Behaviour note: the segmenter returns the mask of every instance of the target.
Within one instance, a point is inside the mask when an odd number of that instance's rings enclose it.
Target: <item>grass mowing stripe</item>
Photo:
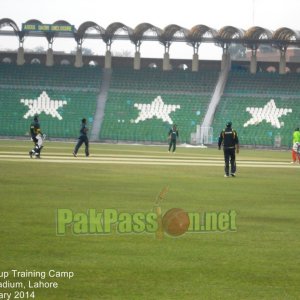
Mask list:
[[[82,159],[78,158],[74,159],[75,158],[59,158],[53,157],[50,159],[44,158],[39,160],[33,159],[32,160],[38,161],[40,163],[70,163],[79,164],[77,163],[86,164],[129,164],[144,165],[181,166],[224,166],[223,162],[205,161],[193,161],[195,162],[180,160],[176,161],[166,160],[156,160],[136,159],[114,158],[116,159],[108,158],[100,158],[96,159],[86,158]],[[285,163],[265,163],[257,162],[259,163],[247,162],[239,162],[239,167],[264,168],[290,168],[299,169],[300,167],[299,165],[293,165]],[[0,155],[0,160],[28,162],[31,159],[20,157],[13,158],[9,156],[2,158]]]

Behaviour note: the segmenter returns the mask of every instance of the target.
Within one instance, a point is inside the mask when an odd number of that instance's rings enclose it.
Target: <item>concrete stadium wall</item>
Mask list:
[[[117,67],[122,67],[133,68],[134,59],[131,57],[112,57],[112,68]],[[92,56],[82,55],[83,65],[86,66],[90,64],[90,62],[94,62],[100,67],[104,68],[105,64],[105,56],[98,56],[90,55]],[[68,54],[54,53],[54,65],[60,65],[62,61],[67,60],[71,66],[75,64],[75,54]],[[27,53],[25,52],[24,56],[26,64],[30,64],[34,59],[38,59],[42,65],[46,65],[46,53]],[[151,65],[156,65],[158,69],[162,69],[163,65],[163,58],[141,58],[141,68],[147,68]],[[220,70],[221,65],[221,61],[199,61],[199,70]],[[192,60],[186,59],[170,59],[170,62],[174,70],[184,66],[191,70],[192,66]],[[8,59],[15,64],[17,60],[17,52],[0,52],[0,60],[1,64],[4,60]]]
[[[134,57],[112,57],[112,68],[117,67],[124,67],[133,68]],[[221,61],[213,60],[199,60],[199,70],[221,70]],[[83,55],[82,57],[84,66],[86,66],[93,62],[94,62],[103,69],[105,65],[105,56]],[[54,65],[60,65],[62,61],[67,60],[71,66],[75,64],[75,54],[54,53]],[[279,69],[279,61],[269,62],[257,61],[257,71],[269,71],[273,69],[277,73]],[[147,68],[151,65],[156,65],[159,70],[163,68],[163,58],[141,58],[141,68]],[[46,53],[25,53],[24,55],[26,64],[30,64],[34,59],[38,59],[42,65],[46,65]],[[192,59],[169,59],[173,69],[178,69],[185,65],[190,71],[192,68]],[[246,70],[250,70],[250,62],[247,60],[232,60],[232,68]],[[17,60],[17,52],[0,52],[0,63],[8,59],[15,64]],[[296,62],[287,62],[286,65],[287,69],[291,72],[300,72],[300,63]]]

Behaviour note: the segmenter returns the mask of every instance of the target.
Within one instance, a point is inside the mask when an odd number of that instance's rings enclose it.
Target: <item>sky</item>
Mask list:
[[[147,1],[137,0],[31,0],[0,0],[0,18],[9,18],[15,21],[20,28],[25,21],[36,18],[45,24],[51,24],[58,20],[64,20],[78,28],[83,22],[92,21],[104,28],[114,22],[120,22],[134,29],[138,24],[146,22],[163,29],[168,25],[173,24],[189,29],[196,25],[203,24],[218,30],[225,26],[231,25],[246,30],[254,26],[260,26],[274,31],[281,27],[287,27],[300,31],[300,0],[287,0],[283,1],[275,0],[186,0],[182,1],[176,0],[153,0]],[[162,57],[164,52],[163,46],[157,42],[144,42],[141,47],[141,57]],[[191,58],[193,53],[192,48],[184,43],[173,43],[170,49],[170,58]],[[222,54],[221,48],[214,45],[201,44],[199,51],[199,57],[206,59],[220,59]],[[133,44],[128,41],[114,41],[112,45],[112,52],[120,53],[127,51],[133,54],[135,50]],[[76,43],[67,39],[57,39],[52,46],[55,51],[64,51],[68,52],[76,47]],[[83,47],[91,48],[96,55],[104,55],[106,50],[104,41],[85,40]],[[24,43],[24,49],[41,46],[47,49],[47,43],[45,39],[27,37]],[[15,49],[19,46],[16,38],[12,37],[0,37],[0,49]]]

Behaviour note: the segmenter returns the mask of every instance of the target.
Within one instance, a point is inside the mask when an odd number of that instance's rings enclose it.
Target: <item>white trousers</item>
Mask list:
[[[38,134],[36,137],[37,141],[36,145],[37,144],[40,149],[43,144],[43,139],[41,134]]]

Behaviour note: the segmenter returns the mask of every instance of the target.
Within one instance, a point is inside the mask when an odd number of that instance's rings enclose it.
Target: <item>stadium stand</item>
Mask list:
[[[187,70],[163,71],[159,69],[144,68],[138,71],[128,67],[115,67],[112,71],[107,91],[107,100],[103,106],[104,116],[100,132],[96,137],[103,141],[160,142],[166,142],[167,133],[172,123],[177,124],[180,132],[180,143],[191,143],[191,134],[196,131],[196,126],[202,123],[218,79],[219,72],[215,70],[205,70],[194,72]],[[104,79],[101,67],[90,67],[76,68],[70,65],[47,67],[37,64],[19,66],[1,63],[0,68],[0,136],[27,136],[33,112],[39,113],[36,105],[35,110],[30,110],[36,100],[41,109],[49,104],[45,104],[49,100],[52,106],[46,111],[40,113],[43,131],[51,138],[77,138],[80,119],[84,116],[88,119],[90,129],[92,128],[97,104]],[[231,70],[220,102],[217,108],[212,125],[214,131],[213,142],[217,141],[218,135],[227,120],[231,120],[238,131],[242,144],[272,146],[279,140],[282,146],[291,147],[291,134],[295,127],[299,126],[299,117],[300,73],[290,73],[282,76],[276,73],[260,72],[251,75],[248,71]],[[153,108],[154,114],[146,114],[143,110],[143,104]],[[253,113],[258,115],[253,119]]]
[[[0,71],[0,85],[22,86],[26,85],[26,86],[35,88],[38,86],[45,88],[61,87],[65,89],[72,88],[72,89],[77,88],[82,90],[95,89],[99,89],[99,76],[101,76],[101,70],[97,67],[92,67],[76,68],[68,65],[60,66],[47,67],[37,64],[26,64],[22,66],[18,66],[13,64],[1,64]]]
[[[105,110],[105,114],[100,135],[100,140],[120,140],[158,142],[165,142],[168,131],[172,123],[177,124],[180,131],[180,142],[190,143],[191,133],[196,131],[196,125],[200,124],[205,114],[209,102],[218,78],[218,71],[197,72],[185,71],[171,71],[165,72],[155,69],[145,69],[137,71],[126,68],[115,68],[112,73],[111,83]],[[138,121],[139,116],[143,113],[139,108],[142,104],[153,105],[153,109],[157,111],[155,116],[144,117],[147,119]],[[169,113],[170,121],[163,121],[158,118],[163,118],[162,113],[164,109],[163,105],[175,106],[179,108]],[[160,105],[155,106],[157,101],[156,99],[161,99]]]
[[[212,87],[215,86],[218,74],[216,71],[194,72],[181,70],[165,71],[154,69],[133,70],[129,68],[114,68],[112,80],[110,88],[115,89],[147,90],[152,91],[173,91],[197,93],[212,93]]]
[[[295,73],[291,74],[281,75],[273,73],[262,72],[255,74],[250,74],[244,71],[231,71],[220,103],[217,109],[214,120],[212,125],[214,129],[214,141],[217,141],[218,135],[227,120],[232,120],[235,128],[239,133],[242,144],[273,146],[279,139],[282,146],[291,146],[291,134],[296,126],[299,122],[300,109],[299,105],[300,85],[300,74]],[[253,122],[249,122],[253,117],[252,113],[257,117]]]
[[[40,120],[43,131],[50,137],[61,138],[77,138],[81,119],[85,116],[89,122],[89,126],[92,126],[102,74],[101,69],[96,67],[77,68],[69,66],[59,66],[47,67],[40,65],[29,65],[19,66],[8,64],[0,64],[0,73],[0,135],[5,136],[23,136],[29,134],[29,126],[34,113],[39,113],[38,106],[40,110]],[[55,110],[57,115],[52,115]]]

